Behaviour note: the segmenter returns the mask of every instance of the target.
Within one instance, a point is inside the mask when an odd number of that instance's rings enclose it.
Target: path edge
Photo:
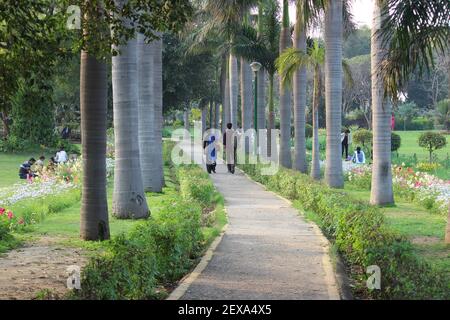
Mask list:
[[[208,248],[207,250],[193,271],[186,275],[178,284],[176,288],[165,300],[180,300],[182,296],[186,293],[190,286],[202,273],[208,265],[212,258],[217,247],[222,240],[225,234],[229,224],[225,224],[220,233]],[[224,208],[225,214],[228,216],[225,206]]]
[[[324,252],[323,262],[324,270],[328,279],[332,278],[332,281],[336,286],[328,284],[327,286],[330,298],[334,300],[340,299],[343,300],[353,300],[353,296],[351,292],[349,279],[347,273],[346,274],[344,264],[339,254],[332,254],[335,259],[335,263],[333,265],[331,258],[331,241],[323,235],[322,231],[318,225],[312,221],[308,221],[313,227],[315,232],[322,237],[325,246],[322,247]],[[241,168],[236,168],[245,176],[253,182],[287,203],[293,207],[292,201],[270,190],[264,185],[254,180],[245,172]],[[297,210],[304,219],[305,213],[298,209]],[[337,291],[337,298],[336,295],[336,289]]]

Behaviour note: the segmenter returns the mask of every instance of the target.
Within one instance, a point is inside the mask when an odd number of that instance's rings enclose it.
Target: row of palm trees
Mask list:
[[[230,61],[224,73],[227,79],[223,90],[223,124],[230,120],[235,125],[237,92],[234,88],[237,84],[236,56],[241,57],[241,72],[244,76],[248,61],[260,61],[265,69],[259,73],[257,106],[263,120],[258,120],[258,127],[265,122],[265,75],[269,76],[268,129],[274,128],[274,99],[273,94],[275,74],[278,70],[281,77],[279,92],[280,130],[280,145],[279,162],[281,166],[307,172],[305,133],[306,83],[307,65],[314,73],[313,116],[313,157],[311,174],[316,180],[320,177],[318,134],[318,107],[320,98],[322,65],[324,73],[327,136],[325,180],[330,187],[342,188],[344,184],[341,155],[342,84],[344,75],[348,69],[342,56],[343,34],[348,27],[350,0],[296,0],[297,18],[292,38],[289,20],[289,0],[282,0],[281,19],[278,18],[278,3],[274,0],[251,1],[247,0],[221,1],[211,0],[206,2],[206,9],[211,15],[206,31],[214,30],[214,34],[225,34],[229,41],[228,52]],[[410,72],[416,68],[431,65],[427,50],[434,47],[444,49],[448,42],[442,41],[448,34],[448,25],[442,17],[444,12],[449,12],[449,3],[444,0],[418,1],[374,0],[372,39],[372,91],[373,133],[374,137],[371,203],[379,205],[393,204],[391,165],[391,131],[389,119],[391,114],[391,101],[397,97],[397,88],[407,81]],[[307,46],[307,28],[323,18],[324,29],[324,49],[317,44]],[[252,32],[251,26],[243,26],[243,16],[253,8],[258,10],[256,32]],[[246,101],[249,97],[245,88],[249,89],[248,77],[241,76],[241,92],[243,115],[251,104]],[[291,130],[291,90],[293,91],[294,129],[294,158],[293,163],[290,144]],[[411,49],[407,39],[413,41],[422,40]],[[243,116],[243,128],[249,125]],[[428,15],[427,21],[422,18],[424,14]]]
[[[343,187],[343,181],[340,144],[343,67],[342,60],[342,40],[348,0],[296,0],[297,14],[293,44],[290,35],[288,0],[283,0],[280,25],[278,2],[274,0],[201,0],[202,15],[201,30],[196,34],[194,47],[203,47],[222,59],[221,82],[222,123],[233,122],[236,126],[238,119],[238,58],[241,65],[241,96],[243,127],[252,126],[248,112],[251,105],[249,61],[259,61],[263,66],[263,71],[259,72],[258,119],[258,128],[274,129],[274,86],[277,58],[287,50],[296,50],[296,54],[308,54],[306,36],[308,27],[316,18],[324,16],[325,51],[320,53],[319,46],[310,50],[314,73],[320,74],[323,61],[325,84],[327,143],[325,180],[331,187]],[[160,191],[163,185],[161,146],[162,106],[162,44],[160,40],[146,43],[143,36],[139,35],[116,47],[119,54],[113,57],[112,70],[116,148],[116,161],[113,203],[113,213],[120,218],[139,218],[149,216],[144,190]],[[410,72],[419,66],[430,65],[429,54],[437,43],[443,51],[448,44],[448,18],[442,18],[442,13],[449,12],[447,0],[374,0],[376,4],[372,37],[374,160],[371,202],[375,204],[385,204],[393,202],[390,163],[390,127],[386,117],[390,114],[389,94],[394,99],[397,86],[405,82]],[[109,238],[105,166],[106,134],[107,69],[105,59],[99,58],[92,46],[86,46],[82,52],[80,81],[81,94],[83,173],[83,189],[81,219],[81,237],[91,240]],[[306,173],[305,124],[306,86],[306,64],[300,63],[292,74],[294,101],[295,158],[292,164],[290,143],[291,121],[291,87],[286,81],[280,81],[280,111],[281,143],[280,164]],[[317,107],[320,96],[321,78],[317,75],[314,82],[314,115],[315,130],[312,175],[318,177]],[[258,9],[256,30],[249,24],[251,9]],[[89,40],[96,24],[87,23],[82,33]],[[102,11],[94,9],[85,13],[87,20],[96,20]],[[418,12],[426,11],[428,19],[413,19]],[[265,118],[266,103],[265,98],[266,88],[268,92],[268,124]],[[428,26],[440,20],[441,25]],[[269,88],[265,87],[267,77]]]

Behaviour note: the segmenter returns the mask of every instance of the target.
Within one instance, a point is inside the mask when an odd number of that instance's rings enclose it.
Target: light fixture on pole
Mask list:
[[[254,73],[254,124],[254,128],[256,133],[255,140],[255,155],[257,152],[258,145],[257,141],[258,133],[257,112],[257,108],[258,104],[257,98],[258,92],[257,93],[258,85],[258,72],[261,68],[262,67],[261,63],[257,62],[253,62],[249,65]]]

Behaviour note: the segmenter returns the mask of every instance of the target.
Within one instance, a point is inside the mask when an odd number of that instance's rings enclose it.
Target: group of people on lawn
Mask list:
[[[50,171],[54,171],[55,167],[60,163],[66,163],[69,159],[64,147],[61,147],[54,157],[51,157],[46,167],[45,164],[45,156],[41,155],[37,161],[33,158],[31,158],[27,161],[20,165],[19,170],[19,179],[31,179],[39,175],[43,171],[44,167]]]
[[[237,143],[237,139],[231,123],[228,123],[223,138],[223,145],[225,149],[225,158],[227,165],[228,172],[234,175],[235,171]],[[365,164],[366,160],[364,151],[358,146],[354,152],[353,156],[349,156],[349,147],[352,143],[352,138],[350,130],[346,129],[341,135],[342,153],[343,157],[345,153],[345,161],[351,161],[356,164]],[[216,173],[217,147],[215,143],[216,139],[215,134],[207,135],[203,142],[203,148],[205,152],[206,160],[206,166],[208,174]]]

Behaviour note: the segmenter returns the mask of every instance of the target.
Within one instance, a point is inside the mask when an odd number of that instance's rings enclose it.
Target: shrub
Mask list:
[[[429,172],[433,172],[442,167],[441,166],[439,163],[433,163],[421,162],[416,165],[416,169],[419,171]]]
[[[209,178],[202,169],[196,166],[183,166],[175,169],[179,180],[181,197],[174,195],[164,200],[159,211],[149,219],[138,224],[126,235],[122,235],[113,238],[103,253],[96,257],[91,258],[82,272],[82,286],[81,291],[76,293],[76,297],[86,299],[148,299],[163,298],[166,294],[162,287],[176,281],[189,271],[202,252],[205,242],[202,230],[202,209],[213,204],[213,199],[200,189],[213,187]],[[209,193],[215,193],[213,189]]]
[[[433,156],[434,151],[435,151],[442,148],[446,146],[447,143],[446,138],[443,134],[435,132],[425,132],[420,135],[418,142],[419,146],[426,149],[429,153],[429,159],[430,163],[433,162],[432,156]]]
[[[313,137],[313,129],[312,125],[308,124],[306,124],[305,129],[305,135],[307,139]]]
[[[401,139],[400,135],[397,134],[392,132],[391,135],[391,151],[393,152],[398,150],[401,146]]]
[[[368,153],[367,158],[371,153],[372,145],[373,135],[371,131],[366,129],[358,129],[358,130],[354,132],[352,136],[353,140],[353,144],[356,146],[360,146]]]

